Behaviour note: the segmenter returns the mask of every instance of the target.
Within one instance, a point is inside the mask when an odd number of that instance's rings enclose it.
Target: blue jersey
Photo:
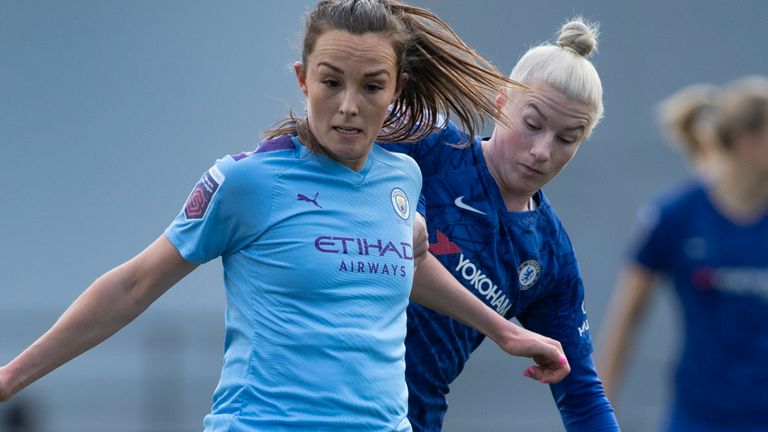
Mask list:
[[[633,254],[636,263],[668,277],[672,283],[682,311],[685,334],[681,355],[675,378],[675,404],[682,417],[708,425],[715,430],[768,430],[768,349],[768,215],[749,223],[737,224],[727,218],[713,206],[706,187],[697,181],[664,194],[643,212]]]
[[[468,146],[458,146],[468,139],[449,121],[445,127],[417,144],[385,144],[386,149],[405,152],[416,160],[422,171],[427,224],[430,238],[430,252],[472,293],[499,314],[509,319],[516,317],[526,328],[560,341],[571,363],[580,361],[561,387],[552,387],[566,424],[584,424],[567,430],[597,430],[594,423],[581,416],[604,416],[608,425],[617,429],[612,409],[606,399],[591,360],[592,346],[584,303],[584,290],[576,258],[568,236],[550,203],[541,190],[535,195],[536,209],[526,212],[508,212],[500,192],[485,163],[479,139],[475,138]],[[461,372],[472,351],[477,348],[484,338],[482,334],[448,317],[415,304],[408,306],[407,365],[406,373],[409,387],[409,415],[415,431],[439,431],[447,407],[445,399],[450,384]],[[590,396],[569,391],[567,381],[588,392]],[[575,411],[580,413],[575,418],[568,413]],[[585,403],[583,396],[593,399]],[[588,408],[583,403],[595,405]]]
[[[412,159],[374,147],[363,170],[356,172],[328,158],[310,151],[295,138],[286,136],[262,143],[257,151],[223,158],[204,174],[179,215],[165,233],[186,260],[201,264],[221,255],[227,296],[225,353],[220,382],[215,392],[212,411],[205,419],[205,431],[337,431],[341,430],[408,431],[404,349],[406,312],[413,274],[412,226],[421,183],[419,169]]]

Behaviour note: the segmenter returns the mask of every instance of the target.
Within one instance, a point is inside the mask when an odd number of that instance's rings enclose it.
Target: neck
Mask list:
[[[495,160],[493,156],[493,136],[488,140],[481,142],[481,147],[486,165],[500,192],[507,211],[512,212],[520,212],[532,210],[531,203],[533,194],[526,193],[522,193],[508,186],[507,183],[501,173],[504,172],[496,167]]]
[[[761,216],[768,207],[768,173],[764,172],[759,173],[746,171],[733,164],[721,167],[717,175],[713,176],[712,189],[714,198],[729,215],[737,219],[750,220]]]

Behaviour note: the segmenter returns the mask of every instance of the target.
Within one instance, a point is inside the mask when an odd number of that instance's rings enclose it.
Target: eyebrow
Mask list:
[[[536,103],[530,102],[527,105],[536,111],[545,121],[548,120],[547,116],[534,104]]]
[[[530,101],[527,105],[533,109],[546,121],[547,119],[546,115],[541,111],[535,103],[531,102]],[[586,130],[586,127],[582,124],[577,126],[565,128],[565,130],[569,131]]]
[[[384,74],[385,75],[390,76],[390,71],[386,69],[377,70],[365,73],[363,77],[372,77]],[[329,68],[338,73],[343,75],[344,71],[338,67],[327,62],[319,62],[317,67],[324,66]]]

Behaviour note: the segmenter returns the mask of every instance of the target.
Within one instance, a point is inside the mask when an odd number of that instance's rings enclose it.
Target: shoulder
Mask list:
[[[443,148],[459,148],[471,141],[466,133],[462,130],[451,120],[446,119],[440,121],[430,134],[420,140],[412,142],[394,143],[377,143],[382,147],[390,151],[406,153],[412,156],[420,162],[422,158],[426,158],[433,156]]]
[[[706,193],[702,184],[696,180],[689,180],[678,184],[663,191],[651,200],[643,205],[637,210],[635,218],[635,233],[631,244],[637,249],[652,242],[661,241],[667,244],[682,235],[684,231],[683,227],[689,226],[691,215],[697,216],[706,200]]]
[[[420,148],[421,151],[428,151],[434,155],[441,155],[445,152],[450,152],[454,150],[469,149],[475,140],[471,139],[468,134],[461,129],[452,120],[446,120],[424,139],[416,143]]]
[[[226,156],[218,160],[217,163],[232,171],[239,171],[246,170],[254,165],[264,164],[273,161],[289,160],[296,159],[298,147],[291,136],[284,135],[277,138],[263,141],[253,150],[239,153],[239,154]]]
[[[658,194],[656,196],[652,201],[661,206],[668,207],[679,205],[699,199],[704,192],[704,187],[700,180],[696,179],[688,179],[664,190]]]
[[[540,224],[551,225],[555,231],[565,233],[565,229],[559,216],[543,190],[539,190],[533,195],[537,205],[536,212],[539,218],[544,219],[544,222],[539,222]]]
[[[662,219],[678,217],[682,217],[697,209],[703,203],[707,201],[706,192],[703,184],[697,179],[691,179],[680,183],[661,192],[642,208],[644,212],[655,212],[657,217]]]
[[[410,177],[421,177],[419,166],[416,162],[410,155],[389,150],[375,145],[371,151],[377,162],[402,171]]]
[[[257,163],[268,160],[278,160],[288,158],[293,159],[297,156],[298,146],[292,136],[284,135],[279,137],[260,142],[257,148],[251,151],[229,156],[232,161],[237,162],[246,161],[242,165]]]
[[[562,257],[572,257],[575,261],[575,254],[571,240],[567,231],[562,221],[546,195],[541,189],[533,196],[537,203],[536,216],[538,220],[536,222],[540,235],[550,239],[553,243],[558,245],[558,255]]]
[[[403,168],[416,166],[414,159],[409,154],[389,150],[388,148],[379,146],[374,146],[372,151],[377,160],[381,163],[398,167]]]
[[[437,129],[424,140],[433,145],[446,145],[458,147],[467,144],[471,142],[469,135],[464,131],[453,121],[446,119]]]
[[[227,184],[226,189],[237,190],[244,188],[266,186],[270,185],[269,179],[282,173],[287,168],[295,164],[297,159],[297,148],[290,136],[284,136],[273,140],[262,141],[256,149],[233,155],[227,155],[218,159],[213,167],[207,172],[217,174],[223,183]]]

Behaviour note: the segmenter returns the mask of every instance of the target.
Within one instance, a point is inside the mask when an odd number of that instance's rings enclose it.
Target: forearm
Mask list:
[[[605,332],[602,342],[598,364],[604,387],[609,399],[615,402],[629,355],[632,351],[636,333],[644,314],[653,289],[653,274],[647,270],[636,266],[626,268],[622,275],[609,307],[610,314],[608,318]]]
[[[600,373],[609,399],[615,401],[618,393],[624,373],[627,360],[628,354],[633,348],[633,342],[636,326],[635,321],[626,315],[620,316],[618,315],[608,321],[610,323],[606,328],[606,333],[603,339],[601,352],[599,361]]]
[[[497,342],[507,337],[513,337],[515,329],[523,330],[517,326],[510,326],[508,321],[483,303],[462,286],[442,265],[433,255],[427,253],[425,257],[415,272],[411,300],[431,309],[449,316],[458,321],[479,331]]]
[[[525,370],[523,375],[543,383],[552,383],[560,381],[570,370],[559,342],[527,330],[511,322],[497,313],[465,289],[435,257],[428,253],[416,271],[411,299],[424,306],[447,315],[464,324],[472,327],[489,337],[502,349],[509,354],[532,358],[537,364]]]

